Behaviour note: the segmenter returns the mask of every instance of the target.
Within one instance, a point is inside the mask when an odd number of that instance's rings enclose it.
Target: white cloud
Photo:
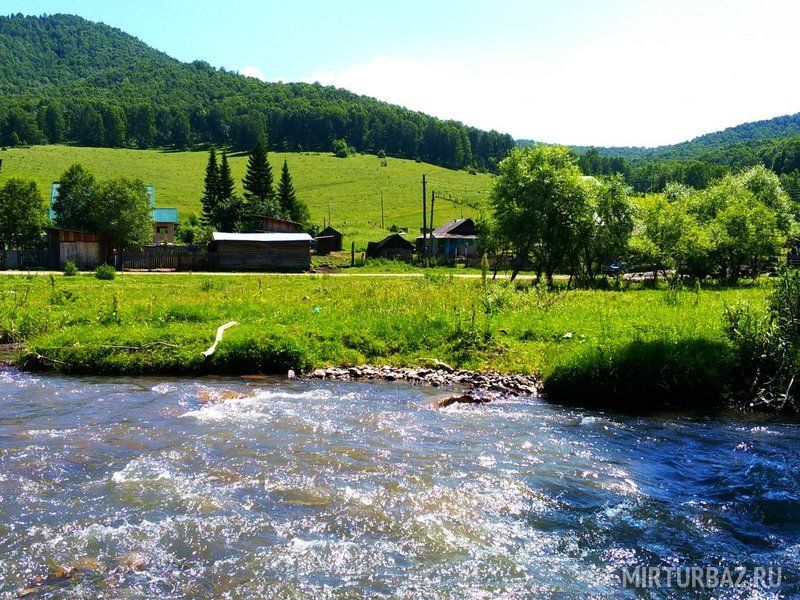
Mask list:
[[[266,81],[266,77],[264,73],[259,69],[251,65],[248,65],[240,70],[240,74],[245,76],[254,78],[258,79],[262,81]]]
[[[755,3],[738,0],[715,0],[676,8],[673,4],[656,5],[613,31],[603,32],[583,44],[546,59],[515,55],[489,55],[491,49],[481,47],[481,57],[454,62],[435,58],[422,60],[377,56],[365,63],[336,71],[318,72],[302,79],[335,85],[446,118],[453,118],[484,128],[494,128],[523,137],[574,144],[622,145],[656,145],[676,142],[742,122],[800,111],[800,78],[792,76],[792,60],[800,50],[800,38],[794,30],[800,19],[800,3],[778,0]]]

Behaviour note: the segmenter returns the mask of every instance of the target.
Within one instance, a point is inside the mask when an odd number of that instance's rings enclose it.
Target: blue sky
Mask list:
[[[575,144],[620,145],[654,145],[675,142],[742,122],[800,111],[800,82],[791,73],[800,45],[795,29],[800,19],[800,3],[787,0],[693,0],[517,1],[496,2],[417,0],[383,3],[351,0],[262,2],[254,1],[156,0],[0,0],[0,13],[37,14],[67,12],[110,24],[183,61],[199,59],[266,80],[313,81],[337,85],[433,114],[534,139]]]

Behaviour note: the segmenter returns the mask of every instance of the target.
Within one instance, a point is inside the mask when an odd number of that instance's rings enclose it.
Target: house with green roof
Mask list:
[[[175,234],[178,222],[178,213],[177,208],[155,206],[156,200],[155,187],[151,184],[146,184],[145,187],[149,199],[153,223],[153,245],[168,244],[174,244],[175,240]],[[57,181],[51,185],[50,206],[49,216],[51,220],[55,222],[56,216],[53,206],[58,196],[60,185]]]

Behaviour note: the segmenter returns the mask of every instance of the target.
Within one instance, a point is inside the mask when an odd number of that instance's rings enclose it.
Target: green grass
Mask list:
[[[762,307],[770,284],[674,293],[663,290],[545,292],[527,283],[494,282],[484,294],[480,280],[465,280],[437,274],[416,278],[353,278],[318,276],[240,275],[120,275],[113,281],[100,281],[88,275],[73,277],[36,275],[0,277],[0,341],[27,343],[27,359],[30,367],[54,366],[68,371],[100,373],[278,372],[330,365],[379,364],[412,365],[434,358],[465,368],[532,374],[554,383],[553,390],[581,402],[589,397],[586,391],[604,384],[609,394],[625,393],[635,399],[672,384],[672,392],[715,387],[729,365],[722,316],[724,306],[743,300]],[[218,326],[233,319],[241,324],[229,330],[213,359],[205,360],[200,353],[211,344]],[[486,306],[492,307],[492,319],[486,319]]]
[[[476,205],[486,201],[492,178],[485,174],[472,175],[410,160],[388,158],[386,167],[381,166],[381,160],[374,155],[354,155],[342,160],[329,153],[286,153],[272,152],[268,155],[277,181],[283,161],[287,159],[298,195],[309,205],[313,222],[321,224],[327,217],[330,203],[332,224],[345,234],[345,244],[355,241],[358,249],[364,249],[367,241],[380,239],[389,233],[381,229],[381,190],[384,198],[384,224],[387,228],[393,224],[407,228],[414,238],[421,227],[421,176],[426,173],[429,193],[434,190],[443,195],[447,193]],[[203,151],[175,152],[166,151],[75,147],[60,144],[25,148],[10,148],[0,153],[3,163],[0,179],[17,176],[36,180],[45,199],[49,198],[50,185],[73,163],[83,163],[100,178],[119,176],[136,176],[156,186],[157,206],[175,206],[183,218],[193,211],[199,213],[207,153]],[[462,206],[442,199],[435,204],[435,223],[462,216]],[[231,167],[240,192],[247,159],[245,154],[231,156]],[[463,216],[477,216],[476,211],[465,204]]]

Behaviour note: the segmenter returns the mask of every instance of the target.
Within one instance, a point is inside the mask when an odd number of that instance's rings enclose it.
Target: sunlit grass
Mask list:
[[[663,290],[545,292],[528,282],[489,282],[487,295],[480,280],[463,280],[440,274],[414,278],[354,278],[317,276],[241,275],[122,275],[113,281],[100,281],[88,276],[8,276],[0,278],[0,340],[28,343],[28,357],[44,356],[40,363],[68,370],[95,372],[254,372],[366,363],[412,365],[434,358],[462,367],[532,374],[545,378],[565,366],[580,364],[599,351],[611,356],[636,343],[680,344],[695,339],[725,345],[722,316],[724,306],[743,300],[762,307],[770,284],[674,293]],[[200,353],[212,343],[217,326],[233,319],[241,324],[229,330],[215,357],[207,361]],[[487,301],[494,309],[487,318]]]
[[[270,152],[269,157],[277,182],[283,161],[287,160],[299,197],[308,204],[313,221],[320,225],[330,216],[332,224],[344,233],[346,249],[355,240],[358,250],[365,248],[367,241],[380,239],[389,233],[381,227],[381,195],[383,195],[385,229],[395,225],[408,228],[410,239],[416,238],[421,226],[421,177],[426,173],[429,195],[432,190],[440,194],[435,209],[435,224],[463,216],[477,216],[477,211],[469,206],[460,206],[444,199],[446,193],[480,206],[487,199],[492,177],[485,174],[473,175],[411,160],[388,158],[384,167],[374,155],[354,155],[342,160],[329,153],[288,153]],[[181,218],[193,211],[199,214],[204,172],[207,155],[206,151],[173,152],[158,150],[113,149],[50,145],[8,149],[0,153],[3,163],[0,179],[17,176],[34,179],[45,197],[49,198],[50,186],[69,165],[77,162],[85,165],[100,178],[119,176],[138,177],[156,186],[157,206],[178,207]],[[231,155],[230,162],[239,193],[247,161],[246,154]]]

